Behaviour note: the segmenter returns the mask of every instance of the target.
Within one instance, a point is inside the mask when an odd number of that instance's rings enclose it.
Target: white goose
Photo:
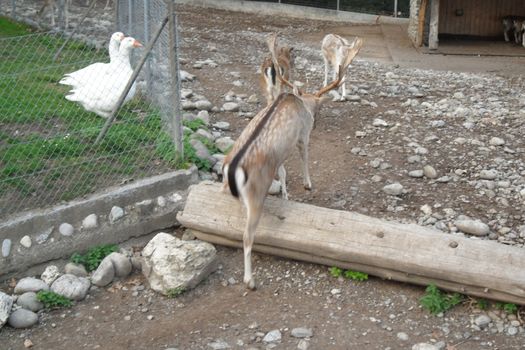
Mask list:
[[[127,37],[121,42],[118,55],[115,57],[114,61],[110,63],[104,75],[95,76],[84,84],[74,88],[66,98],[71,101],[77,102],[83,106],[87,111],[93,112],[104,118],[108,118],[113,110],[116,106],[119,98],[128,82],[133,72],[130,62],[130,53],[134,48],[143,46],[138,41],[131,37]],[[133,84],[131,89],[126,97],[124,103],[130,100],[135,94],[135,84]]]
[[[74,72],[66,74],[59,82],[60,84],[73,86],[71,87],[76,88],[86,83],[95,77],[99,78],[101,75],[107,74],[107,70],[110,64],[115,60],[118,55],[119,49],[120,44],[125,37],[122,32],[114,32],[110,38],[108,52],[109,50],[110,63],[102,63],[100,62],[94,63],[86,67]]]

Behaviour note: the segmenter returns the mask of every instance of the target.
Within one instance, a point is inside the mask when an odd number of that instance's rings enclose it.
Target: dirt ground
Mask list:
[[[525,349],[525,336],[523,332],[515,336],[471,329],[471,320],[481,312],[467,302],[440,317],[431,315],[418,304],[425,288],[372,278],[361,283],[331,277],[327,267],[255,254],[255,274],[258,284],[257,292],[246,292],[242,282],[242,251],[218,247],[220,269],[195,289],[171,300],[148,290],[146,283],[138,273],[107,288],[92,291],[87,299],[68,310],[58,310],[43,314],[38,325],[22,331],[4,327],[0,332],[0,349],[23,349],[24,339],[31,339],[35,349],[211,349],[214,342],[224,341],[233,349],[295,349],[306,344],[291,336],[291,329],[298,327],[312,328],[313,335],[306,343],[310,349],[410,349],[418,342],[439,343],[448,350],[509,349]],[[523,224],[523,203],[518,199],[508,199],[506,207],[489,197],[477,196],[469,181],[459,181],[445,186],[435,182],[407,177],[407,156],[413,153],[408,143],[433,133],[421,119],[411,118],[399,134],[373,132],[369,125],[377,115],[392,123],[407,117],[409,110],[400,107],[407,96],[381,96],[374,92],[382,86],[382,81],[362,81],[359,68],[385,73],[397,68],[490,73],[489,79],[502,79],[512,87],[519,86],[525,70],[524,57],[489,57],[424,55],[413,48],[401,26],[354,26],[337,23],[242,14],[184,6],[178,9],[182,34],[182,58],[189,62],[211,58],[219,64],[217,68],[193,69],[190,62],[182,67],[197,76],[197,82],[187,87],[205,96],[216,106],[221,106],[228,91],[246,95],[257,94],[262,102],[258,81],[257,69],[265,50],[264,37],[269,32],[280,30],[283,42],[295,45],[300,58],[295,79],[305,82],[308,90],[319,89],[323,70],[311,70],[309,62],[323,62],[315,50],[324,35],[331,32],[347,36],[361,35],[366,43],[355,66],[356,74],[349,77],[349,83],[369,92],[368,99],[378,105],[331,102],[323,109],[311,137],[310,168],[314,190],[307,192],[303,190],[298,158],[295,154],[287,163],[290,199],[333,208],[358,211],[372,216],[417,223],[422,205],[439,203],[439,208],[450,207],[463,214],[489,220],[490,209],[496,208],[506,213],[506,224],[513,229]],[[462,167],[469,167],[472,160],[494,159],[494,154],[473,155],[454,158],[439,152],[443,145],[452,143],[457,125],[452,121],[450,127],[439,134],[440,141],[432,147],[426,159],[443,175]],[[411,190],[401,197],[393,199],[380,191],[385,182],[375,182],[370,179],[377,174],[390,182],[400,181]],[[231,136],[235,138],[250,120],[233,113],[212,114],[213,121],[228,121],[231,125]],[[282,342],[275,344],[263,344],[262,339],[266,333],[275,329],[282,331]],[[430,92],[435,99],[448,96],[452,86],[441,86]],[[390,165],[379,169],[371,167],[368,162],[378,156]],[[513,125],[495,123],[491,127],[503,134]],[[465,92],[469,91],[469,84],[458,81],[456,87]],[[354,137],[358,130],[369,134],[365,140]],[[458,146],[454,152],[467,154],[470,150]],[[426,71],[417,71],[414,80],[422,79]],[[233,84],[234,80],[242,80],[241,88]],[[356,147],[366,150],[366,157]],[[418,86],[424,91],[427,83]]]

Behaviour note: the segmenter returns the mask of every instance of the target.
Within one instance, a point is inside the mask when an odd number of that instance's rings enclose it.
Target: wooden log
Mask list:
[[[277,255],[365,272],[384,278],[423,285],[433,283],[441,288],[475,296],[525,305],[525,250],[488,241],[446,234],[429,228],[386,221],[351,212],[335,210],[268,197],[266,201],[263,215],[257,229],[254,250]],[[220,184],[204,182],[191,188],[184,211],[178,214],[177,218],[186,227],[196,230],[197,237],[212,242],[240,248],[246,217],[245,210],[240,202],[227,193],[222,193]]]

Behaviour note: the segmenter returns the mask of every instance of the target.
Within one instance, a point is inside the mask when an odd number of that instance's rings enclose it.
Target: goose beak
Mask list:
[[[134,40],[133,45],[133,47],[137,48],[139,47],[143,47],[143,46],[138,40]]]

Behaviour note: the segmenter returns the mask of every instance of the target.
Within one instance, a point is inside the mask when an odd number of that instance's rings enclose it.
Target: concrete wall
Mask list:
[[[188,170],[176,171],[145,179],[129,184],[109,189],[85,199],[74,201],[42,210],[36,210],[23,213],[0,224],[0,279],[3,274],[23,271],[31,266],[54,259],[69,257],[75,252],[82,252],[96,245],[122,242],[132,237],[136,237],[177,225],[176,213],[183,208],[188,187],[198,182],[198,170],[194,167]]]
[[[324,9],[302,6],[274,3],[245,1],[239,0],[177,0],[177,3],[227,10],[251,13],[271,15],[276,15],[319,20],[338,21],[353,23],[364,24],[391,23],[406,24],[409,20],[405,18],[396,18],[388,16],[383,16],[349,12]]]

